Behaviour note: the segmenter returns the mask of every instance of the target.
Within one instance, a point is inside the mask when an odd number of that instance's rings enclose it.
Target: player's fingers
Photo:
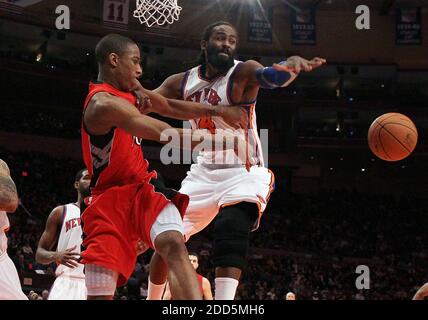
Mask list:
[[[314,61],[318,63],[322,63],[320,64],[326,63],[326,59],[318,57],[316,57],[311,60]]]
[[[326,60],[321,58],[317,58],[319,57],[313,59],[308,63],[314,68],[316,68],[326,63]]]
[[[283,65],[274,63],[273,66],[274,69],[278,71],[287,72],[295,72],[295,66],[293,64],[287,65]]]
[[[240,121],[232,125],[233,128],[237,130],[238,129],[242,128],[242,122]]]
[[[69,268],[73,268],[72,269],[76,266],[73,266],[71,263],[67,262],[63,262],[62,264]]]
[[[248,129],[249,117],[249,116],[246,108],[242,107],[241,108],[240,126],[240,128],[246,129],[247,127]]]
[[[73,268],[78,266],[78,263],[75,261],[71,259],[70,259],[65,262],[73,267]]]
[[[312,66],[310,65],[308,61],[302,61],[301,64],[301,69],[302,69],[306,72],[308,72],[312,70]]]
[[[150,98],[148,98],[146,102],[147,106],[147,108],[150,108],[148,109],[152,108],[152,104]]]
[[[80,259],[80,254],[74,253],[66,256],[67,259],[71,259],[77,261]]]

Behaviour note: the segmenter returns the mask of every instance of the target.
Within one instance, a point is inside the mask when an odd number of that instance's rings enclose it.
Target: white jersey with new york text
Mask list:
[[[201,70],[202,66],[195,67],[185,73],[182,85],[182,97],[184,100],[213,105],[239,105],[247,108],[249,119],[249,125],[248,130],[241,130],[237,131],[226,123],[221,117],[215,117],[196,119],[190,121],[193,129],[208,129],[211,133],[215,133],[215,129],[232,130],[241,138],[246,141],[252,150],[253,158],[253,163],[258,166],[264,166],[261,144],[257,129],[255,106],[257,101],[253,101],[242,103],[235,103],[231,99],[233,74],[242,62],[235,59],[234,66],[229,69],[227,73],[219,75],[212,79],[206,79]],[[225,151],[221,150],[216,152],[203,151],[198,158],[198,164],[214,164],[223,165],[228,164],[235,165],[240,163],[234,151],[231,149]]]

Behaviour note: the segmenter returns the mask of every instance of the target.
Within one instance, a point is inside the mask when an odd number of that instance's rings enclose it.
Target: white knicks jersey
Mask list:
[[[235,70],[242,62],[235,60],[234,65],[227,73],[218,76],[212,79],[206,79],[201,71],[201,66],[196,67],[187,71],[183,79],[182,86],[182,97],[184,100],[213,105],[237,105],[231,100],[231,95],[233,87],[232,77]],[[239,103],[239,105],[247,108],[249,119],[249,126],[248,130],[241,130],[237,131],[232,127],[225,123],[221,117],[213,117],[191,120],[192,129],[206,129],[215,134],[215,129],[231,130],[248,143],[248,147],[251,148],[253,155],[253,164],[260,166],[264,166],[262,150],[261,144],[257,129],[256,116],[255,109],[256,101],[245,103]],[[241,163],[233,150],[217,151],[216,152],[206,151],[202,151],[198,159],[198,164],[235,165]]]
[[[77,247],[72,251],[81,254],[82,235],[81,218],[81,212],[79,207],[75,203],[71,203],[63,206],[63,211],[61,231],[60,231],[58,240],[57,251],[64,251],[75,246]],[[61,264],[57,266],[56,272],[56,276],[64,275],[81,278],[84,278],[83,268],[84,268],[83,264],[79,264],[79,266],[73,269]]]
[[[8,231],[8,230],[10,226],[7,214],[5,211],[0,211],[0,256],[7,251],[7,240],[6,233],[4,232]]]

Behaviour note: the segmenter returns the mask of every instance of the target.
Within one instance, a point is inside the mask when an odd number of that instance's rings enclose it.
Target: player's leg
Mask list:
[[[85,264],[85,280],[87,291],[87,300],[112,300],[114,295],[118,278],[118,273],[112,270],[97,265],[91,264]]]
[[[212,183],[206,183],[206,179],[201,181],[201,177],[204,177],[208,174],[200,168],[192,166],[191,172],[185,179],[179,192],[189,196],[190,201],[183,218],[184,230],[186,241],[194,234],[200,231],[208,225],[214,218],[218,212],[218,207],[217,202],[214,196],[214,189]],[[150,265],[150,272],[148,284],[148,300],[161,300],[164,292],[168,274],[168,270],[167,265],[159,254],[155,253],[152,257]]]
[[[173,204],[168,204],[159,215],[151,228],[150,234],[151,240],[154,245],[156,251],[165,263],[167,267],[171,293],[175,300],[181,300],[202,299],[201,293],[199,289],[196,273],[190,262],[185,244],[183,222],[180,214],[177,208]]]
[[[215,268],[215,300],[233,300],[235,296],[236,291],[242,271],[246,264],[250,233],[258,216],[259,212],[258,206],[255,203],[243,202],[232,206],[228,206],[221,209],[214,223],[214,231],[213,229],[214,242],[213,261]]]
[[[165,289],[168,273],[168,267],[160,255],[156,251],[152,256],[150,263],[150,268],[147,300],[161,300]]]

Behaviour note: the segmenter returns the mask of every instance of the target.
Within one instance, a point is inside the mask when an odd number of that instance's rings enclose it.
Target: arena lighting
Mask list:
[[[364,168],[362,168],[361,171],[364,172],[367,170]]]
[[[43,59],[47,51],[47,44],[48,40],[45,40],[42,45],[41,45],[37,51],[36,60],[36,62],[41,62]]]
[[[43,54],[42,53],[38,53],[36,57],[36,62],[40,62],[43,58]]]

